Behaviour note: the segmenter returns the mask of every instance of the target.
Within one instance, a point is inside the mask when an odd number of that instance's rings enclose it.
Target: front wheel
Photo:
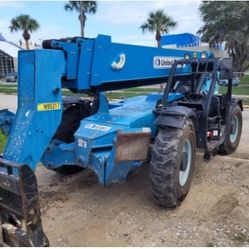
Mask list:
[[[172,208],[180,205],[185,198],[189,190],[193,175],[196,153],[196,137],[193,123],[189,118],[185,123],[182,129],[167,127],[163,127],[159,128],[158,134],[154,145],[150,167],[150,174],[153,194],[157,202],[161,205]]]
[[[230,113],[228,121],[227,130],[227,134],[224,142],[220,147],[219,145],[218,154],[224,155],[227,155],[233,153],[237,148],[240,140],[242,129],[242,114],[241,109],[238,104],[232,110]]]

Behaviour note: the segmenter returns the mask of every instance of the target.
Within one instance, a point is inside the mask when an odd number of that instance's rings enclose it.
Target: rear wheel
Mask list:
[[[57,139],[66,143],[70,143],[74,142],[74,134],[79,127],[80,125],[80,121],[84,118],[88,116],[89,116],[97,111],[97,106],[94,101],[81,100],[77,98],[67,97],[64,104],[64,109],[61,123],[56,132],[53,139]],[[62,165],[61,167],[53,169],[53,171],[62,175],[69,175],[77,173],[84,169],[84,168],[80,167],[76,165]],[[70,100],[72,99],[73,101]]]
[[[74,140],[74,134],[75,132],[79,127],[82,116],[80,113],[80,109],[75,107],[76,106],[72,106],[65,111],[63,112],[62,121],[59,127],[58,128],[54,138],[62,141],[66,143],[72,143]],[[83,168],[78,166],[70,165],[64,165],[60,167],[52,170],[61,175],[69,175],[74,174],[79,172],[84,169]]]
[[[79,128],[81,119],[83,118],[80,114],[80,110],[77,108],[73,107],[71,107],[64,112],[62,117],[62,121],[55,134],[54,138],[62,141],[66,143],[72,143],[74,140],[74,135],[75,131]]]
[[[74,142],[74,134],[79,127],[80,126],[80,122],[82,119],[87,117],[97,112],[98,108],[98,100],[96,97],[92,100],[82,99],[75,97],[70,96],[63,99],[63,104],[64,108],[62,116],[61,124],[59,126],[54,136],[54,139],[57,139],[62,141],[66,143],[70,143]]]
[[[153,194],[157,202],[161,205],[172,208],[179,206],[186,196],[189,190],[191,184],[194,168],[196,152],[196,137],[193,123],[191,120],[187,120],[182,129],[167,127],[162,127],[160,128],[153,148],[150,169],[150,174]]]
[[[224,155],[227,155],[233,153],[237,148],[240,140],[242,129],[242,114],[241,109],[237,104],[232,110],[229,117],[227,131],[227,135],[224,142],[220,147],[219,145],[218,154]]]

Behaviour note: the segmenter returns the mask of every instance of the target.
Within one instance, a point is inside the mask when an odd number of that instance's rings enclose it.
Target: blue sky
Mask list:
[[[148,33],[142,34],[139,27],[146,19],[148,12],[161,8],[178,23],[177,27],[169,32],[172,34],[187,32],[194,33],[201,27],[202,23],[198,11],[200,1],[182,1],[177,0],[173,1],[98,1],[98,9],[96,15],[88,15],[85,32],[85,36],[93,38],[100,34],[111,35],[114,42],[126,43],[153,46],[155,45],[154,34]],[[14,33],[10,33],[9,28],[10,19],[20,14],[28,14],[37,20],[40,25],[40,29],[32,34],[32,41],[40,43],[42,39],[60,38],[80,35],[80,25],[78,19],[78,14],[75,12],[66,12],[63,7],[66,2],[60,1],[20,1],[16,2],[12,1],[0,1],[0,32],[10,41],[18,42],[21,37],[21,32]]]

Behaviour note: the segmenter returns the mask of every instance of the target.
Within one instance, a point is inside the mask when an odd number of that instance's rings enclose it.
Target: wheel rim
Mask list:
[[[239,121],[237,116],[234,116],[232,119],[231,124],[230,139],[231,143],[234,143],[236,140],[238,135],[239,129]]]
[[[187,181],[189,174],[191,166],[192,156],[192,148],[191,143],[189,139],[186,139],[184,143],[182,153],[182,157],[179,174],[179,181],[181,186],[184,186]]]

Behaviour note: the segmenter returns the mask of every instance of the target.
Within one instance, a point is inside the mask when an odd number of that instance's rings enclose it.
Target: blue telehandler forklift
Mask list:
[[[100,35],[95,39],[90,39],[77,37],[58,40],[47,40],[43,42],[43,49],[19,52],[18,63],[19,67],[18,100],[18,107],[0,163],[0,212],[1,224],[0,235],[2,242],[12,246],[48,246],[49,242],[42,228],[36,179],[33,172],[38,162],[42,162],[44,166],[59,173],[72,173],[88,167],[95,172],[101,184],[105,185],[124,181],[131,170],[142,165],[151,153],[150,173],[153,195],[160,205],[170,208],[179,206],[188,193],[193,175],[197,148],[202,149],[206,161],[216,154],[229,154],[235,151],[239,143],[242,127],[242,100],[232,98],[232,81],[233,69],[232,60],[228,58],[214,58],[213,54],[208,52],[193,52],[113,43],[110,36]],[[104,92],[138,86],[152,85],[166,83],[165,92],[127,98],[121,101],[108,102]],[[228,85],[224,94],[218,94],[216,90],[219,80],[228,80]],[[86,97],[62,97],[62,87]],[[148,152],[152,144],[152,152]]]

